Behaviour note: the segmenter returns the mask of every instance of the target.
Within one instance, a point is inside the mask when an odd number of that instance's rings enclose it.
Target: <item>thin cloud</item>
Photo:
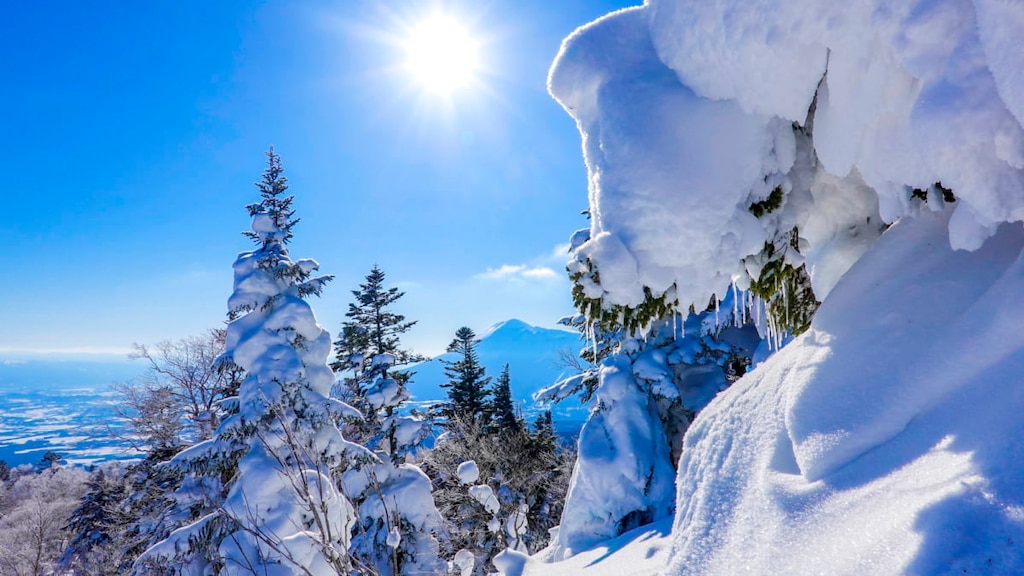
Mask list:
[[[489,280],[522,279],[541,280],[545,280],[559,277],[558,273],[546,266],[530,267],[526,265],[513,265],[505,264],[498,268],[494,269],[490,269],[476,276],[479,278]]]
[[[538,267],[524,270],[521,273],[522,276],[527,278],[542,279],[556,278],[559,275],[553,269],[546,267]]]

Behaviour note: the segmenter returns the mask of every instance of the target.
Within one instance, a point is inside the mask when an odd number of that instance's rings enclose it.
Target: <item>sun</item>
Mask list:
[[[479,43],[458,21],[448,15],[435,14],[426,18],[410,28],[404,44],[406,55],[405,67],[427,91],[443,95],[448,95],[465,88],[474,81],[478,68]]]

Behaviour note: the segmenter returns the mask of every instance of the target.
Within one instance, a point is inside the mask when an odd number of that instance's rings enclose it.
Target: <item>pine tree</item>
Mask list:
[[[485,414],[487,392],[486,388],[491,378],[485,376],[486,368],[480,364],[476,349],[476,335],[469,327],[462,327],[456,333],[456,337],[449,345],[447,351],[459,354],[461,358],[455,361],[443,361],[446,375],[449,381],[440,386],[448,389],[449,404],[443,411],[450,419],[452,416],[477,421]]]
[[[374,451],[376,459],[358,459],[343,475],[343,484],[357,509],[357,523],[353,530],[350,552],[357,561],[381,576],[405,574],[433,574],[446,572],[446,568],[439,556],[438,534],[441,530],[442,520],[433,502],[430,480],[416,465],[404,462],[406,456],[416,450],[431,431],[430,426],[417,417],[400,413],[399,408],[410,398],[406,387],[411,374],[393,369],[419,360],[418,356],[401,348],[400,337],[416,323],[388,309],[404,295],[395,288],[384,288],[385,273],[375,265],[359,288],[352,293],[356,301],[350,305],[340,338],[334,343],[337,359],[331,366],[337,372],[347,372],[341,397],[362,412],[362,417],[346,419],[345,436]]]
[[[549,409],[539,415],[534,423],[534,428],[532,436],[535,451],[539,453],[554,453],[557,448],[557,436],[554,429],[553,422],[552,411]]]
[[[334,379],[326,360],[332,346],[329,334],[319,325],[305,296],[318,295],[331,276],[311,276],[319,267],[313,259],[290,260],[287,249],[296,220],[291,197],[282,195],[288,189],[279,157],[271,147],[262,181],[257,183],[262,201],[247,206],[253,229],[245,234],[255,242],[256,250],[240,253],[234,265],[234,291],[228,301],[229,315],[225,351],[217,364],[241,368],[246,374],[235,397],[225,400],[231,410],[211,439],[183,451],[174,459],[187,473],[177,508],[193,518],[145,552],[135,567],[136,573],[153,573],[153,563],[175,574],[214,573],[229,575],[271,572],[282,575],[348,573],[351,569],[347,551],[353,513],[350,503],[337,489],[330,475],[346,454],[360,450],[345,440],[334,423],[348,407],[328,397]],[[196,514],[196,492],[215,492],[214,505]]]
[[[375,264],[365,278],[366,282],[359,285],[359,290],[351,291],[357,302],[350,303],[346,317],[351,319],[343,323],[341,336],[334,343],[337,360],[330,365],[335,372],[350,370],[359,373],[369,372],[374,368],[373,357],[379,354],[390,354],[395,357],[392,366],[400,366],[419,361],[420,357],[400,347],[400,337],[415,325],[417,321],[406,321],[404,316],[387,309],[405,295],[396,287],[384,288],[385,273]],[[408,378],[408,374],[394,374],[395,379],[403,384]]]
[[[71,540],[60,561],[60,565],[71,573],[96,575],[115,574],[122,564],[124,535],[130,520],[122,507],[128,496],[128,484],[121,469],[113,468],[108,471],[100,467],[87,482],[87,491],[78,507],[72,513],[64,530],[72,535]]]
[[[413,426],[414,422],[406,418],[396,416],[396,412],[410,397],[407,387],[412,374],[394,368],[422,360],[421,356],[401,348],[400,337],[415,325],[417,321],[406,321],[404,316],[393,312],[389,308],[405,294],[394,287],[384,288],[385,273],[375,264],[358,289],[352,292],[356,302],[350,304],[346,316],[350,319],[342,325],[342,335],[334,344],[336,360],[331,364],[333,371],[350,374],[343,381],[342,399],[360,411],[364,417],[348,422],[345,429],[346,437],[374,450],[384,450],[396,465],[407,453],[416,448],[429,433],[428,426],[421,425],[422,431],[409,442],[399,442],[395,430],[402,426]]]
[[[510,373],[509,364],[506,363],[493,388],[490,406],[490,427],[499,432],[513,432],[519,430],[522,424],[516,414],[510,387]]]

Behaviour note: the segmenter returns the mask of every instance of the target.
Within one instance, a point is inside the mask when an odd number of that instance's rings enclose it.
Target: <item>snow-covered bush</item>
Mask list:
[[[751,314],[760,302],[747,294],[733,289],[719,306],[696,315],[653,321],[642,338],[626,337],[623,330],[592,332],[604,339],[586,346],[583,353],[600,360],[598,365],[539,392],[538,399],[558,402],[578,393],[591,401],[592,409],[580,435],[579,449],[553,556],[560,558],[672,513],[675,498],[674,477],[685,433],[693,418],[712,398],[747,371],[759,346],[768,347],[757,328],[757,323],[767,332],[764,315]],[[567,324],[586,327],[586,318],[566,319]]]
[[[469,554],[474,559],[470,573],[483,574],[492,569],[490,561],[508,545],[534,553],[548,544],[549,530],[559,522],[574,454],[558,450],[547,428],[540,426],[540,433],[531,434],[523,424],[507,432],[495,431],[479,420],[456,420],[448,421],[445,432],[425,458],[421,466],[433,478],[435,501],[447,525],[448,549],[459,553],[464,561]]]

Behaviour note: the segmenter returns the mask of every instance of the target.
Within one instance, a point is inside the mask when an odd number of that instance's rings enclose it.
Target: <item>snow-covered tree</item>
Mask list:
[[[724,301],[701,313],[653,321],[637,335],[630,338],[622,327],[614,331],[592,328],[589,336],[599,335],[603,341],[586,343],[583,353],[600,360],[597,365],[539,392],[539,399],[558,402],[576,394],[592,401],[591,411],[580,435],[578,454],[562,518],[556,555],[567,555],[672,513],[674,505],[674,477],[685,433],[695,414],[748,369],[762,338],[754,324],[756,318],[749,315],[754,301],[748,294],[733,290]],[[587,322],[583,315],[562,322],[586,328]]]
[[[15,576],[46,576],[55,573],[61,554],[68,544],[70,532],[63,530],[67,520],[85,492],[89,474],[82,469],[56,465],[44,470],[20,474],[8,489],[0,510],[0,574]]]
[[[126,566],[125,555],[127,544],[126,534],[133,520],[127,512],[126,502],[130,485],[124,469],[116,465],[108,465],[95,470],[86,485],[87,489],[78,506],[71,514],[64,529],[69,535],[70,540],[60,559],[61,569],[75,575],[115,576]]]
[[[356,521],[353,527],[350,551],[355,560],[367,569],[382,575],[442,573],[445,568],[439,554],[438,534],[442,531],[442,520],[434,504],[429,478],[415,465],[404,460],[417,450],[431,431],[429,424],[400,410],[410,396],[406,388],[411,374],[395,368],[420,359],[414,354],[401,348],[400,337],[415,324],[389,309],[404,294],[396,288],[384,288],[385,273],[375,265],[359,288],[352,292],[357,302],[350,304],[340,339],[334,343],[338,360],[331,367],[347,376],[343,380],[342,398],[361,411],[345,419],[346,437],[362,444],[375,454],[355,459],[343,476],[343,485],[356,506]]]
[[[394,287],[384,288],[385,274],[376,264],[356,290],[351,292],[357,301],[350,303],[340,338],[334,342],[336,358],[331,367],[343,376],[340,397],[363,415],[347,421],[343,430],[349,440],[362,444],[370,449],[384,451],[396,466],[429,435],[429,424],[397,412],[410,397],[407,386],[413,373],[398,368],[422,360],[421,356],[401,347],[400,337],[415,325],[417,321],[406,321],[405,317],[392,311],[390,307],[405,294]]]
[[[345,440],[334,422],[350,408],[329,397],[334,377],[326,362],[332,346],[329,334],[318,324],[306,297],[319,294],[330,276],[312,276],[319,266],[313,259],[290,260],[286,247],[296,221],[279,157],[271,148],[259,188],[262,201],[247,206],[253,228],[245,234],[255,242],[256,249],[239,254],[234,266],[234,290],[228,301],[229,317],[224,354],[218,359],[218,365],[237,367],[246,373],[236,396],[223,401],[229,412],[211,439],[184,450],[171,462],[187,472],[177,505],[185,521],[164,540],[149,548],[136,564],[136,572],[145,573],[154,564],[177,574],[205,573],[298,575],[345,574],[351,569],[347,551],[353,511],[347,498],[338,490],[330,475],[350,452],[359,449]]]
[[[478,420],[484,415],[487,405],[487,386],[491,378],[486,376],[486,368],[480,363],[476,348],[477,341],[474,331],[466,326],[457,330],[455,337],[446,350],[459,354],[459,359],[454,361],[444,361],[444,372],[449,381],[440,385],[448,390],[449,403],[442,412],[450,418],[455,417],[461,419]]]

